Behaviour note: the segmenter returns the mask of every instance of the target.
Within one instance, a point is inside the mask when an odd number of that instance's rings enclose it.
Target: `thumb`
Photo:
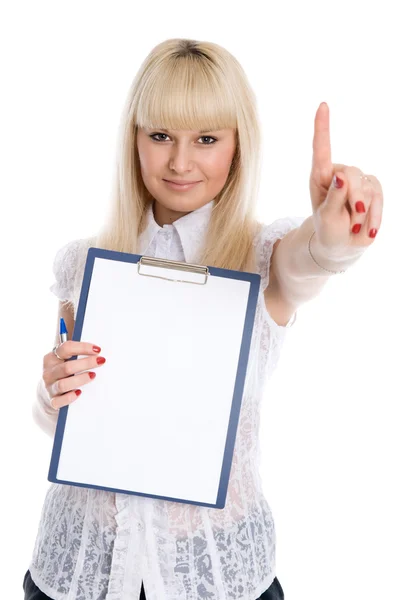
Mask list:
[[[337,213],[341,211],[347,202],[348,188],[347,180],[344,174],[340,171],[335,171],[329,190],[324,203],[327,210]]]

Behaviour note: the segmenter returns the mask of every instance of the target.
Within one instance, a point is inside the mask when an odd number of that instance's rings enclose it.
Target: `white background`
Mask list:
[[[1,7],[0,46],[2,59],[0,129],[1,174],[0,181],[2,364],[2,548],[7,557],[2,570],[2,598],[22,598],[22,580],[30,561],[45,493],[52,440],[32,423],[31,410],[44,356],[52,347],[57,324],[57,299],[47,290],[54,280],[51,269],[55,251],[67,241],[95,233],[102,223],[110,188],[118,121],[129,86],[142,61],[155,45],[168,38],[183,37],[216,42],[229,50],[242,64],[258,97],[264,140],[264,165],[258,215],[265,223],[286,215],[307,216],[311,213],[308,183],[312,152],[313,118],[321,100],[330,104],[333,161],[356,166],[379,177],[384,191],[383,222],[376,239],[357,265],[344,275],[333,276],[319,296],[300,308],[297,321],[289,332],[278,367],[264,395],[261,431],[264,491],[275,518],[277,533],[277,574],[288,600],[397,599],[401,597],[400,565],[401,557],[399,400],[399,340],[400,132],[399,58],[401,51],[396,2],[227,2],[70,2],[9,2]]]

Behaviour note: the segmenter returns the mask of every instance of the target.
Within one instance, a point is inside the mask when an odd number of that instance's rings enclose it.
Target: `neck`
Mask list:
[[[171,224],[175,221],[193,211],[183,212],[178,212],[165,207],[155,200],[153,206],[153,211],[155,220],[157,224],[161,227],[166,224]]]

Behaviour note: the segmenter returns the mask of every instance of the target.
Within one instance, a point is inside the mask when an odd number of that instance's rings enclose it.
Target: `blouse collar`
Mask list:
[[[141,255],[145,255],[157,234],[161,231],[165,231],[169,229],[174,228],[178,234],[182,245],[186,262],[191,263],[196,263],[199,258],[198,254],[204,241],[204,237],[209,223],[212,211],[215,205],[214,199],[205,205],[185,215],[174,221],[171,225],[159,226],[154,217],[153,208],[154,201],[148,204],[144,218],[145,220],[144,228],[139,238],[139,251]]]

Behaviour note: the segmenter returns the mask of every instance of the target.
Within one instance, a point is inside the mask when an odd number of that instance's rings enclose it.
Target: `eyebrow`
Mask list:
[[[203,134],[201,133],[206,133],[216,131],[223,131],[221,130],[217,130],[210,129],[206,130],[202,130],[197,133]],[[163,132],[168,133],[168,131],[169,130],[165,129],[158,128],[159,131]]]

